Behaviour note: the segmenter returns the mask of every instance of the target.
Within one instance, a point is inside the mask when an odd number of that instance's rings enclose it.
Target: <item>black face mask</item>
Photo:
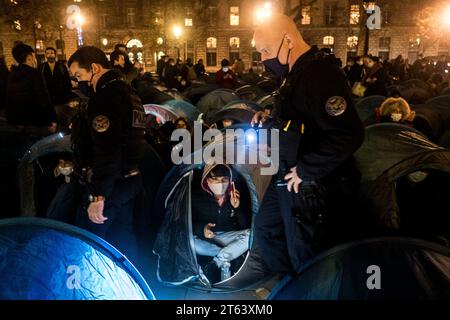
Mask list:
[[[90,97],[93,91],[93,88],[89,81],[78,81],[78,89],[81,93],[87,97]]]
[[[288,63],[291,51],[289,48],[288,55],[286,60],[286,64],[282,64],[279,60],[279,56],[282,46],[284,42],[284,37],[283,35],[283,39],[278,50],[277,55],[275,58],[270,59],[263,61],[263,63],[266,69],[270,72],[274,74],[279,77],[283,77],[283,78],[287,76],[289,72],[289,63]]]

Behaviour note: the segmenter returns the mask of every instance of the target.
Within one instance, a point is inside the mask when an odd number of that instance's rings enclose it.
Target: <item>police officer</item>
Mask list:
[[[274,112],[275,123],[280,133],[280,169],[267,190],[255,223],[255,235],[262,252],[268,252],[263,258],[273,271],[279,273],[291,273],[296,271],[305,261],[313,256],[323,245],[337,227],[335,223],[343,217],[345,211],[340,204],[351,202],[359,184],[359,174],[354,165],[352,154],[362,145],[364,131],[353,104],[350,90],[344,75],[335,64],[325,59],[320,59],[317,48],[312,48],[304,41],[293,20],[283,15],[275,15],[259,26],[254,35],[255,44],[267,69],[285,80],[280,89]],[[268,124],[268,117],[259,111],[252,120],[252,125]]]
[[[122,80],[120,72],[109,70],[109,62],[103,52],[95,47],[88,46],[78,49],[70,58],[68,62],[71,73],[80,81],[87,81],[92,88],[92,93],[86,110],[80,112],[74,122],[71,136],[74,155],[74,176],[70,186],[64,186],[58,193],[49,209],[48,216],[55,218],[66,210],[70,211],[68,198],[77,201],[75,194],[80,195],[76,223],[92,232],[109,241],[130,256],[136,255],[136,240],[133,234],[134,220],[134,210],[143,190],[141,177],[138,167],[145,148],[144,132],[145,114],[140,100],[132,91],[131,87]]]

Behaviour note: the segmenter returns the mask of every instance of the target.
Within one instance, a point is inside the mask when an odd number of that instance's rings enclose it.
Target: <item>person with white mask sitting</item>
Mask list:
[[[227,271],[230,266],[230,262],[244,254],[249,248],[249,243],[251,215],[242,208],[240,197],[240,193],[236,188],[232,176],[232,171],[229,166],[220,164],[210,166],[206,164],[202,177],[201,184],[202,190],[193,191],[192,202],[193,228],[195,250],[198,255],[205,256],[214,257],[211,263],[209,263],[204,271],[207,277],[212,281],[211,274],[217,274],[220,269],[222,273],[221,281],[231,276]]]

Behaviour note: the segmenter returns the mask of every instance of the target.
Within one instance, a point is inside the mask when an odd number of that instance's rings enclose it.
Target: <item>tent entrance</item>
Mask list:
[[[408,236],[413,236],[432,241],[446,242],[450,242],[450,198],[447,191],[450,190],[450,173],[437,170],[421,170],[399,177],[395,182],[395,192],[398,208],[400,222],[402,233]]]

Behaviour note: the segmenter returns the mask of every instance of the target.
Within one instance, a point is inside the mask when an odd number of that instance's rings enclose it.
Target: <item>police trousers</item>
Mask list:
[[[336,244],[336,234],[339,234],[340,225],[346,223],[346,211],[349,203],[354,202],[355,193],[359,186],[359,180],[337,179],[326,185],[310,185],[304,182],[300,185],[300,193],[288,192],[285,184],[277,186],[277,181],[275,176],[266,192],[255,220],[255,238],[262,252],[267,252],[262,257],[272,272],[283,274],[295,274],[304,263],[320,251]]]
[[[130,259],[131,261],[136,262],[138,257],[138,252],[136,235],[135,231],[139,222],[135,219],[143,208],[145,194],[142,183],[142,177],[139,175],[117,181],[110,196],[106,200],[103,215],[109,219],[102,224],[96,224],[90,221],[88,215],[87,211],[89,204],[89,194],[87,187],[75,181],[63,185],[59,188],[55,197],[47,210],[47,217],[53,219],[75,225],[91,232],[102,238],[115,247]]]

